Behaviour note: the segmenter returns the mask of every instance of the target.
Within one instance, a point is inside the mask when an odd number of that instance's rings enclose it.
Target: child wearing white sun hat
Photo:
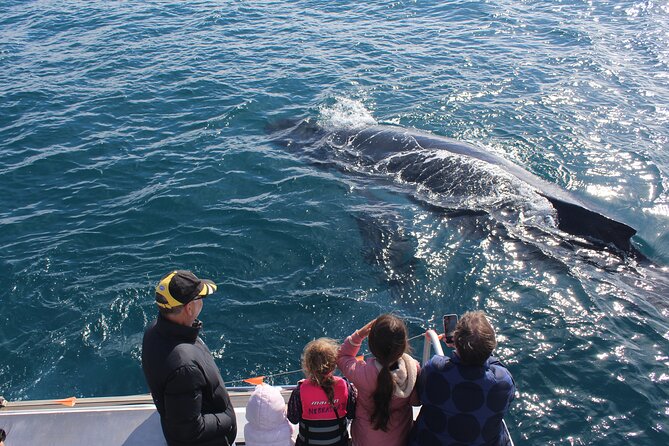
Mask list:
[[[279,388],[265,384],[261,384],[256,387],[247,404],[246,411],[247,423],[244,428],[245,445],[250,446],[293,446],[293,426],[286,417],[286,404]]]

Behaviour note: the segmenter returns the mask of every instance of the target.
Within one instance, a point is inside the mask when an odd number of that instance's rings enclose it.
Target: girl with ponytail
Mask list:
[[[333,374],[336,366],[337,355],[339,347],[334,340],[327,338],[320,338],[308,343],[305,347],[302,359],[302,366],[306,379],[299,382],[296,388],[292,393],[288,405],[288,418],[291,423],[299,425],[299,432],[295,446],[317,445],[332,446],[347,446],[349,442],[346,419],[351,419],[355,416],[356,388],[346,380]]]
[[[339,350],[337,364],[342,372],[358,389],[358,404],[356,410],[356,416],[351,428],[353,444],[357,446],[406,446],[413,419],[412,404],[419,404],[414,390],[420,364],[408,354],[408,339],[406,326],[400,318],[391,314],[384,314],[357,330],[345,340]],[[367,336],[370,353],[375,356],[366,361],[355,359],[362,342]]]

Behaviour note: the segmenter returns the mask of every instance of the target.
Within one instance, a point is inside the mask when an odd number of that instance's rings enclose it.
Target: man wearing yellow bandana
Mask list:
[[[233,445],[237,430],[235,414],[222,378],[209,350],[199,336],[202,324],[197,318],[203,308],[203,298],[216,291],[216,286],[212,281],[199,279],[192,272],[176,270],[166,275],[157,285],[155,297],[159,313],[157,319],[149,326],[144,335],[142,350],[142,367],[155,404],[160,415],[163,432],[169,446],[202,445]]]

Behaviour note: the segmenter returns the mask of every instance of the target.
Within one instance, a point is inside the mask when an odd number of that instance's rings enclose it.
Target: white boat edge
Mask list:
[[[87,446],[93,444],[101,446],[163,446],[167,444],[163,435],[158,414],[150,394],[87,398],[77,398],[72,407],[65,405],[71,400],[37,400],[6,402],[0,409],[0,425],[7,433],[6,446],[23,445],[46,445],[56,443],[69,446]],[[255,387],[232,387],[228,390],[237,418],[237,445],[245,445],[244,428],[246,424],[246,405]],[[279,386],[287,403],[294,386]],[[414,420],[418,414],[421,407],[413,407]]]

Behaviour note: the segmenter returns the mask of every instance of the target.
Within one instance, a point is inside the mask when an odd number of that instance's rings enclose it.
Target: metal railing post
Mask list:
[[[431,357],[430,352],[432,347],[435,354],[442,356],[444,355],[442,347],[437,334],[434,330],[428,329],[425,333],[424,347],[423,350],[422,363],[424,366]]]

